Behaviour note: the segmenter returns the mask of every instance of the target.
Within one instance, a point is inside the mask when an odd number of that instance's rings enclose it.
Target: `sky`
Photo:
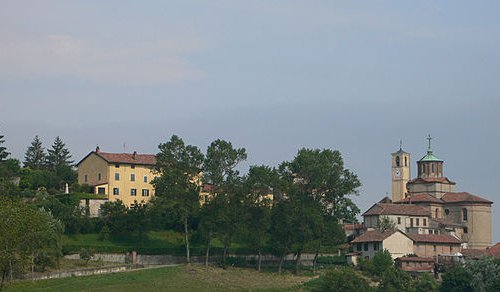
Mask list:
[[[358,175],[363,185],[354,200],[363,211],[391,191],[391,153],[399,149],[399,140],[403,140],[403,149],[411,153],[412,177],[416,174],[416,161],[425,154],[428,134],[432,135],[434,153],[445,162],[445,175],[457,183],[457,190],[470,192],[493,201],[493,242],[500,242],[500,202],[498,198],[500,129],[500,1],[342,1],[297,0],[124,1],[45,1],[1,0],[0,5],[0,130],[13,157],[22,160],[27,147],[36,134],[49,148],[56,136],[61,136],[77,162],[98,145],[102,151],[156,153],[159,145],[175,134],[204,150],[214,139],[222,138],[248,150],[248,160],[240,166],[243,171],[250,165],[276,165],[285,160],[291,160],[301,147],[341,150],[346,166]]]

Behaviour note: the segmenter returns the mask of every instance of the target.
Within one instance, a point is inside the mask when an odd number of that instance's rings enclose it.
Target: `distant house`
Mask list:
[[[154,188],[151,183],[155,176],[152,170],[156,163],[156,156],[151,154],[125,153],[111,153],[101,152],[97,146],[96,150],[91,152],[86,156],[77,164],[78,170],[78,184],[87,184],[92,187],[93,193],[101,195],[111,201],[121,200],[125,205],[129,207],[136,202],[142,203],[149,201],[150,197],[154,195]]]
[[[372,259],[375,254],[380,251],[385,249],[389,251],[393,259],[409,254],[413,254],[413,240],[398,229],[396,230],[382,232],[377,230],[371,230],[367,231],[358,237],[354,239],[351,243],[354,252],[360,252],[362,257],[366,259]]]
[[[439,255],[451,255],[461,252],[461,247],[462,241],[455,237],[451,235],[441,234],[413,234],[409,233],[408,235],[414,242],[414,253],[420,257],[429,258],[435,258]]]
[[[466,259],[478,259],[482,257],[493,257],[499,259],[500,259],[500,241],[498,244],[497,242],[494,246],[484,249],[463,249],[461,252]]]
[[[434,262],[433,258],[413,257],[400,257],[395,260],[395,265],[405,271],[412,272],[433,272],[434,268]]]

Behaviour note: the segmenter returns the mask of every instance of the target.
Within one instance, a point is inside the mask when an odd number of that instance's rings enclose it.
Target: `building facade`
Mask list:
[[[155,191],[151,181],[157,176],[152,172],[156,162],[156,156],[150,154],[124,153],[111,153],[101,152],[97,146],[96,150],[91,152],[86,156],[77,164],[78,170],[78,183],[82,185],[87,184],[93,189],[93,193],[101,195],[110,201],[120,200],[129,208],[132,204],[148,202]]]

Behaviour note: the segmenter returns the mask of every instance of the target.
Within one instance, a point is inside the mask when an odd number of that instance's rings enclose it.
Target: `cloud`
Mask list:
[[[79,78],[97,83],[112,84],[145,85],[159,85],[176,83],[201,78],[203,74],[201,69],[195,67],[184,55],[191,52],[205,49],[205,43],[194,40],[161,40],[121,43],[92,40],[65,35],[50,35],[42,38],[26,40],[4,41],[0,42],[0,79],[71,77]]]

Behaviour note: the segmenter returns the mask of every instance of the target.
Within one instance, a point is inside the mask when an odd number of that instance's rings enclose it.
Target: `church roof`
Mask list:
[[[439,177],[435,178],[416,178],[409,181],[408,184],[427,183],[442,183],[455,185],[456,183],[452,181],[445,177]]]
[[[440,159],[435,156],[432,152],[433,151],[428,151],[426,155],[419,160],[419,162],[442,162],[444,161]]]
[[[493,202],[475,195],[473,195],[467,192],[460,192],[456,193],[447,193],[442,196],[440,199],[446,203],[471,202],[474,203],[483,203],[492,204]]]
[[[396,203],[443,203],[443,201],[433,196],[428,193],[416,193],[418,194],[413,194],[399,201],[395,202]]]
[[[418,216],[428,216],[431,214],[427,210],[422,207],[415,205],[397,204],[378,203],[374,205],[364,213],[363,212],[362,216],[378,215],[397,215]]]

